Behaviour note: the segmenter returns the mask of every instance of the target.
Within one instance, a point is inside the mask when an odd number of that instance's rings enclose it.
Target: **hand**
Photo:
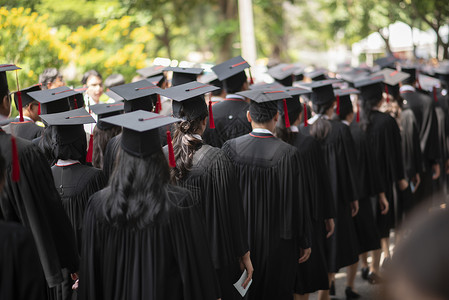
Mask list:
[[[306,248],[308,249],[301,249],[300,253],[300,257],[298,261],[298,263],[301,263],[299,264],[306,262],[309,258],[311,254],[311,248]]]
[[[354,200],[356,201],[351,202],[351,213],[352,217],[355,217],[357,214],[359,210],[359,205],[358,200]]]
[[[398,183],[400,191],[403,191],[408,188],[408,182],[404,179],[402,179],[398,181]]]
[[[327,233],[326,238],[328,238],[332,236],[334,232],[335,228],[335,223],[333,218],[330,218],[325,220],[325,224]]]
[[[79,285],[79,279],[78,272],[74,272],[76,273],[72,273],[71,276],[72,280],[76,281],[75,282],[72,286],[72,290],[77,290]]]
[[[413,192],[413,193],[416,192],[417,188],[418,190],[418,186],[419,186],[421,181],[419,173],[418,174],[417,172],[415,176],[411,178],[411,180],[413,183],[415,187],[415,188]]]
[[[240,258],[240,264],[242,272],[245,268],[247,271],[247,277],[243,284],[242,283],[242,287],[246,289],[248,285],[252,278],[254,270],[250,257],[250,252],[248,251],[245,255]]]
[[[384,215],[386,215],[388,213],[389,209],[389,203],[385,195],[385,193],[380,193],[379,196],[379,202],[381,210],[381,214]]]
[[[432,178],[433,180],[437,180],[440,176],[440,166],[437,162],[437,164],[432,165],[432,170],[433,174]]]

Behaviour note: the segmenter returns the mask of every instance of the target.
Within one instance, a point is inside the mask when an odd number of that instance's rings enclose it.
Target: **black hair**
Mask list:
[[[88,79],[92,76],[99,77],[102,81],[102,77],[100,73],[95,70],[88,70],[90,71],[85,72],[82,78],[81,82],[83,85],[87,84]]]
[[[39,81],[42,85],[42,89],[47,89],[47,85],[53,82],[58,78],[63,78],[62,74],[55,68],[48,68],[43,71],[43,72],[39,77]]]
[[[381,94],[380,99],[377,95],[374,99],[374,96],[369,98],[361,98],[361,113],[363,117],[361,120],[361,126],[364,131],[367,131],[372,120],[372,112],[375,107],[383,100],[382,96]]]
[[[8,95],[7,99],[8,97],[7,101],[11,101],[10,94],[9,96],[9,91],[7,79],[6,72],[0,72],[0,102],[3,102],[3,98]]]
[[[318,105],[319,104],[313,104],[313,110],[316,114],[320,114],[323,116],[320,116],[312,125],[308,125],[310,126],[310,135],[316,139],[319,140],[324,140],[327,136],[328,135],[331,128],[331,126],[330,122],[323,117],[329,109],[333,106],[334,102],[332,101],[327,103]]]
[[[116,165],[109,181],[109,189],[106,189],[103,205],[103,211],[108,222],[118,227],[124,225],[141,229],[152,223],[163,221],[163,212],[169,203],[168,189],[170,177],[168,164],[161,149],[143,159],[132,155],[120,149],[118,153]]]
[[[86,134],[82,125],[73,125],[71,126],[52,126],[52,130],[51,149],[53,156],[55,160],[59,159],[66,160],[79,160],[83,165],[86,161],[87,147],[87,143]]]
[[[281,116],[278,120],[276,125],[275,132],[276,137],[277,137],[287,143],[292,144],[294,140],[295,134],[291,132],[291,130],[285,126],[285,117],[282,113]],[[301,108],[294,111],[290,111],[288,112],[290,124],[294,124],[298,119],[299,118],[302,111],[302,109]]]
[[[120,126],[113,126],[107,129],[101,129],[96,125],[93,132],[93,147],[92,164],[95,168],[103,169],[104,157],[105,150],[108,143],[113,137],[117,135],[122,131]]]
[[[47,126],[44,130],[42,134],[41,138],[38,143],[38,146],[46,158],[50,166],[52,166],[56,161],[57,160],[54,155],[53,150],[53,145],[52,138],[53,134],[54,126]]]
[[[191,170],[194,154],[203,144],[202,140],[193,136],[201,127],[201,123],[208,115],[208,110],[202,110],[202,113],[193,120],[185,120],[179,123],[174,124],[173,147],[176,163],[176,167],[172,168],[170,171],[171,178],[173,182],[180,180]],[[182,108],[180,115],[181,118],[185,117],[185,113]]]
[[[243,85],[247,82],[247,78],[246,73],[242,71],[228,78],[223,81],[223,86],[228,94],[233,94],[242,91],[243,87]]]
[[[105,79],[104,84],[106,88],[108,88],[125,84],[125,79],[123,75],[121,74],[112,74]],[[101,76],[100,77],[101,79]],[[87,83],[87,80],[86,81]]]
[[[415,78],[412,76],[408,77],[408,78],[403,80],[402,83],[402,84],[407,85],[412,85],[416,82],[416,78]]]
[[[261,103],[257,103],[253,101],[251,101],[249,108],[250,115],[252,120],[253,121],[259,124],[263,124],[268,122],[272,120],[275,116],[278,110],[277,109],[277,103],[273,101],[269,102]]]

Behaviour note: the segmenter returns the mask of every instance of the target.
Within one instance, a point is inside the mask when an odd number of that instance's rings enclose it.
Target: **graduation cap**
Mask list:
[[[382,69],[385,68],[390,67],[394,68],[395,63],[398,61],[399,61],[399,59],[392,55],[389,55],[389,56],[377,59],[373,62],[375,63],[381,67]]]
[[[123,130],[121,142],[122,149],[131,155],[142,158],[147,157],[161,150],[160,136],[158,128],[181,121],[180,119],[161,115],[141,110],[140,110],[129,113],[110,117],[103,119],[103,121],[117,126],[122,126]],[[170,131],[167,131],[167,142],[169,150],[169,164],[172,168],[176,166],[174,155]]]
[[[154,76],[144,79],[146,80],[152,84],[161,87],[162,85],[165,81],[165,76],[161,75],[156,75],[158,76]]]
[[[300,101],[299,98],[300,95],[309,94],[311,93],[311,90],[299,87],[284,87],[283,91],[290,95],[292,98],[278,101],[278,110],[283,118],[284,117],[286,128],[290,127],[290,120],[296,119],[303,110],[303,106]]]
[[[314,104],[319,105],[323,105],[334,101],[335,97],[333,91],[333,85],[342,81],[334,79],[327,79],[329,80],[313,81],[315,82],[301,84],[300,88],[303,87],[310,88],[312,91],[311,100]]]
[[[250,65],[240,56],[237,56],[227,61],[212,67],[212,71],[216,74],[219,80],[224,82],[225,87],[238,87],[242,85],[248,79],[244,71],[246,68],[250,69]],[[251,83],[253,85],[251,73],[250,78]]]
[[[346,116],[347,115],[353,111],[352,101],[351,100],[350,95],[355,94],[360,94],[360,91],[356,89],[352,88],[349,88],[345,89],[335,89],[334,91],[337,101],[336,114],[340,116],[341,114]],[[359,110],[357,110],[357,121],[358,123],[360,118],[359,115]]]
[[[278,82],[285,86],[291,86],[295,80],[295,72],[300,68],[296,65],[292,64],[287,64],[283,63],[269,69],[268,69],[267,73],[272,77]]]
[[[119,95],[111,90],[106,91],[105,93],[109,98],[114,100],[116,102],[120,102],[124,100],[124,98]]]
[[[355,87],[360,89],[360,90],[363,100],[368,101],[372,101],[377,102],[382,99],[383,87],[384,76],[385,75],[381,74],[379,75],[371,76],[368,78],[358,81],[354,83]]]
[[[251,101],[249,109],[251,117],[257,122],[265,122],[273,118],[277,111],[277,104],[279,100],[283,100],[283,108],[286,116],[285,121],[287,129],[290,125],[288,117],[288,111],[287,107],[286,100],[292,98],[289,94],[282,90],[270,89],[257,89],[255,90],[247,90],[236,94],[250,99]]]
[[[170,88],[162,91],[162,95],[173,100],[172,103],[173,116],[181,118],[185,118],[190,121],[207,114],[208,108],[205,101],[204,94],[220,89],[211,85],[194,81],[176,86]],[[211,129],[215,128],[212,111],[212,105],[210,100],[209,103],[209,123]]]
[[[280,83],[276,82],[270,83],[261,82],[263,83],[257,83],[249,86],[251,90],[262,89],[285,89],[285,86]]]
[[[399,94],[399,83],[400,83],[411,76],[407,73],[388,68],[384,68],[384,69],[380,71],[373,74],[373,76],[383,75],[384,77],[385,90],[386,94],[392,95],[394,97]],[[389,100],[387,97],[387,102],[389,102]]]
[[[124,104],[123,102],[119,102],[117,103],[102,103],[91,106],[90,107],[90,108],[94,114],[95,113],[98,117],[97,123],[97,127],[102,130],[106,130],[111,128],[114,126],[112,126],[108,123],[106,123],[102,121],[104,118],[120,114],[122,114],[124,110]]]
[[[425,91],[429,92],[433,91],[434,88],[441,88],[441,82],[439,79],[429,76],[421,74],[418,74],[418,80],[421,86],[421,89]]]
[[[172,67],[168,67],[163,70],[166,71],[171,71],[173,72],[172,81],[172,86],[175,86],[198,80],[197,79],[198,75],[202,74],[204,70],[201,68],[192,68]]]
[[[351,85],[353,85],[354,82],[359,81],[369,76],[370,74],[370,72],[364,69],[353,69],[347,72],[341,73],[340,72],[339,77],[342,79],[347,82]]]
[[[413,82],[417,80],[417,74],[418,66],[414,65],[404,65],[402,66],[401,67],[401,71],[406,73],[410,75],[408,82],[409,81],[413,81]]]
[[[76,109],[84,106],[83,95],[79,92],[74,91],[66,86],[64,86],[53,89],[36,91],[27,93],[29,96],[37,101],[41,104],[41,110],[42,114],[49,114],[62,112],[72,109],[70,108]]]
[[[125,114],[132,111],[141,110],[152,111],[155,104],[160,103],[158,95],[162,93],[162,89],[157,86],[152,84],[146,80],[141,80],[139,81],[119,86],[111,87],[111,90],[115,93],[124,98],[124,108]]]
[[[17,70],[18,70],[22,69],[14,64],[0,64],[0,87],[5,94],[8,92],[8,85],[6,73],[8,71],[16,71],[17,93],[18,104],[17,107],[19,111],[20,122],[24,122],[22,106],[23,108],[21,96],[17,72]]]
[[[36,101],[27,94],[30,92],[42,90],[40,85],[33,85],[33,86],[23,89],[19,92],[21,92],[22,107],[26,107],[26,106],[34,101]],[[19,109],[18,93],[16,92],[14,92],[14,101],[17,109]]]
[[[447,87],[448,85],[449,87],[449,67],[444,67],[440,66],[440,67],[434,69],[435,76],[436,75],[439,79],[440,81],[445,83]]]
[[[146,78],[147,78],[163,74],[163,73],[165,66],[159,65],[155,65],[157,66],[153,66],[137,70],[136,72],[142,76]]]
[[[326,69],[318,69],[311,72],[304,74],[304,76],[309,78],[313,81],[319,81],[326,80],[327,78],[327,76],[326,76],[328,72]]]

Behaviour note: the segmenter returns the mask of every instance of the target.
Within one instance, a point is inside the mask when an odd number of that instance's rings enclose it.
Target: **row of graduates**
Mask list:
[[[58,113],[77,103],[76,93],[64,87],[57,91],[29,93],[43,104],[43,119],[49,125],[40,143],[52,167],[54,182],[75,232],[77,247],[82,256],[80,291],[82,298],[121,298],[124,294],[133,299],[147,297],[177,299],[182,296],[193,299],[232,298],[240,297],[232,285],[241,274],[240,264],[248,270],[247,285],[252,275],[252,261],[255,267],[254,283],[249,292],[249,298],[291,298],[293,292],[302,295],[329,287],[327,273],[336,273],[341,267],[355,265],[359,253],[379,249],[379,232],[385,238],[393,224],[387,213],[393,182],[399,182],[402,190],[407,188],[403,175],[401,139],[398,127],[391,117],[372,109],[366,110],[365,132],[355,122],[349,127],[344,123],[351,119],[352,107],[349,95],[359,93],[353,89],[339,89],[334,93],[332,86],[336,81],[320,81],[295,88],[276,85],[255,85],[251,91],[244,91],[248,86],[244,69],[250,66],[240,56],[214,68],[228,94],[226,100],[207,107],[203,94],[217,89],[206,84],[184,83],[193,80],[190,71],[180,70],[179,85],[163,91],[147,80],[117,87],[113,91],[124,99],[124,103],[101,105],[97,107],[98,122],[96,128],[105,131],[123,126],[123,132],[108,142],[111,136],[105,138],[104,172],[84,165],[87,142],[81,125],[94,121],[81,109]],[[376,108],[381,104],[383,88],[378,83],[387,79],[376,76],[358,82],[364,99],[362,108]],[[144,113],[158,107],[158,94],[173,99],[173,114],[178,120]],[[77,271],[76,267],[66,265],[65,283],[47,291],[50,297],[63,298],[70,294],[68,274]],[[172,129],[174,154],[168,146],[166,153],[171,169],[160,156],[160,140],[164,145],[166,126],[176,122]],[[297,130],[302,115],[307,116],[307,106],[299,103],[299,95],[309,95],[316,115]],[[374,205],[377,215],[373,214],[369,196],[379,195],[381,205]],[[93,196],[84,215],[89,196],[106,185],[107,176],[110,186]],[[171,181],[190,190],[193,197],[167,183]],[[217,272],[218,283],[211,279],[209,262]],[[336,102],[338,114],[343,122],[331,120]],[[221,150],[207,145],[225,141]],[[10,201],[25,201],[18,195],[10,196]],[[126,115],[106,118],[125,109]],[[277,66],[285,74],[293,67]],[[180,277],[179,281],[163,280],[175,275]],[[148,261],[147,253],[161,264]],[[17,217],[20,222],[33,228],[32,224]],[[36,244],[45,244],[35,233]],[[176,246],[176,251],[168,251],[165,247]],[[205,218],[199,225],[198,212]],[[354,296],[351,285],[347,294]],[[53,142],[45,147],[44,139]],[[206,236],[208,243],[198,242]],[[273,136],[274,132],[287,143]],[[84,243],[80,235],[84,228]],[[409,150],[417,152],[414,144]],[[174,260],[183,265],[175,267]],[[314,250],[308,259],[311,245]],[[170,284],[179,284],[179,290]],[[207,121],[208,114],[215,116]]]

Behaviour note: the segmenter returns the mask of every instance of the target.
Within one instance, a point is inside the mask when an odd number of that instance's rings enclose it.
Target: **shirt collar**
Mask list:
[[[299,130],[297,126],[293,125],[290,126],[290,131],[293,132],[299,132]]]
[[[192,136],[199,140],[203,140],[202,139],[201,135],[197,134],[192,134]]]
[[[349,126],[350,126],[350,123],[348,121],[344,120],[341,121],[341,122],[346,125]]]
[[[76,164],[80,164],[81,163],[77,160],[69,160],[71,159],[65,160],[59,159],[55,165],[59,167],[69,166],[72,165]]]
[[[404,86],[400,87],[400,93],[408,91],[411,92],[415,92],[416,90],[415,88],[410,85],[402,85]]]
[[[252,132],[257,133],[262,133],[274,135],[272,132],[267,129],[261,128],[254,128],[252,131]]]
[[[244,100],[246,99],[242,96],[235,94],[227,94],[226,99],[240,99]]]

